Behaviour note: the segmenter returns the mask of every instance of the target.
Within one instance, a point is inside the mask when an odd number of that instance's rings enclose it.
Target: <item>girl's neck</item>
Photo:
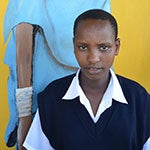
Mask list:
[[[102,93],[106,90],[110,80],[110,74],[108,71],[108,74],[104,77],[106,78],[102,78],[98,80],[92,80],[88,78],[83,74],[81,73],[79,77],[80,85],[84,91],[91,90],[96,92],[97,91],[102,92]]]
[[[89,101],[93,112],[94,116],[96,115],[97,111],[102,99],[105,92],[108,86],[110,79],[110,73],[108,73],[105,77],[104,79],[95,80],[91,80],[89,79],[85,76],[81,74],[80,77],[80,85],[85,94]]]

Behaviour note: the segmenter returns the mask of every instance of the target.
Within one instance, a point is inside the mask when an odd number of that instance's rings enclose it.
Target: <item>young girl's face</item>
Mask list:
[[[76,30],[76,34],[74,38],[74,50],[76,58],[80,66],[82,71],[89,79],[96,80],[104,77],[104,78],[108,75],[110,67],[112,66],[114,59],[114,58],[118,53],[120,43],[119,39],[115,39],[114,31],[112,27],[108,21],[106,21],[95,19],[86,19],[88,20],[81,21],[78,26]]]

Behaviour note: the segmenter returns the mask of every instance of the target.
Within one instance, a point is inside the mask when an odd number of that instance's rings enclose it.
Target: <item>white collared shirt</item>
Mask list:
[[[121,87],[117,78],[113,71],[110,68],[111,77],[110,81],[105,93],[104,94],[101,102],[98,108],[98,110],[95,116],[94,115],[89,101],[83,91],[80,85],[79,86],[79,82],[78,78],[80,70],[79,69],[76,75],[73,79],[71,84],[68,90],[64,96],[63,99],[66,100],[71,100],[79,96],[80,101],[85,107],[89,113],[94,122],[96,123],[100,116],[107,108],[111,107],[112,103],[112,98],[119,102],[127,104],[127,102],[122,91]],[[116,90],[113,90],[114,89]],[[72,92],[73,91],[75,92]]]
[[[88,100],[79,84],[78,75],[79,77],[79,69],[72,81],[66,93],[63,97],[62,99],[65,100],[72,100],[77,97],[79,96],[80,101],[85,107],[89,113],[89,114],[95,123],[97,122],[101,114],[112,105],[112,99],[113,99],[121,103],[128,104],[124,96],[122,89],[116,76],[114,72],[110,69],[111,77],[110,81],[105,93],[104,94],[101,102],[98,108],[98,110],[95,116],[94,115],[92,111],[91,104],[90,106],[89,100]],[[40,121],[39,114],[38,109],[34,119],[28,134],[24,143],[24,147],[25,147],[29,150],[42,150],[40,149],[49,150],[54,150],[51,145],[50,145],[48,140],[42,131]],[[143,150],[149,150],[150,148],[150,137],[147,142],[144,145]]]

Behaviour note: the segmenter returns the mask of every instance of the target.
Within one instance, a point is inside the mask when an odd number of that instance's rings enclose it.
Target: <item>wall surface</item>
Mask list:
[[[114,66],[117,73],[121,74],[137,81],[141,84],[150,92],[150,41],[149,43],[150,37],[150,8],[149,10],[150,1],[148,0],[144,0],[141,2],[137,0],[131,0],[133,1],[127,0],[123,1],[111,0],[112,4],[112,12],[116,17],[118,21],[119,25],[119,36],[121,40],[121,46],[119,55],[116,60]]]
[[[6,44],[4,46],[3,33],[3,20],[4,12],[5,12],[8,1],[9,0],[1,0],[0,11],[1,16],[0,19],[0,150],[14,150],[14,148],[10,148],[6,147],[6,145],[4,141],[4,136],[6,127],[8,122],[9,116],[9,112],[7,100],[7,80],[9,72],[9,70],[7,66],[3,64],[4,54],[5,54]]]
[[[150,12],[149,5],[150,7],[150,2],[149,0],[145,0],[141,3],[140,1],[132,0],[134,1],[127,0],[125,1],[111,0],[112,6],[112,13],[114,14],[118,21],[119,27],[119,36],[121,40],[121,47],[119,55],[116,59],[115,62],[114,67],[116,72],[123,75],[140,82],[150,93],[150,41],[149,43],[150,35],[150,15],[149,17]],[[0,150],[10,150],[12,149],[6,147],[5,144],[4,139],[4,135],[8,119],[9,119],[9,112],[7,100],[7,80],[9,72],[9,70],[7,66],[3,64],[4,55],[5,51],[6,45],[4,45],[2,29],[3,20],[3,16],[8,2],[8,0],[1,0],[0,11],[1,16],[0,21],[0,134]]]

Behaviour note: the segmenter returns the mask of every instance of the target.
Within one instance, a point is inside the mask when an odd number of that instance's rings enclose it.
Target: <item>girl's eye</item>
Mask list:
[[[110,48],[106,45],[102,45],[99,47],[100,51],[106,51]]]
[[[79,48],[79,49],[83,51],[87,50],[87,46],[83,45],[77,47]]]

